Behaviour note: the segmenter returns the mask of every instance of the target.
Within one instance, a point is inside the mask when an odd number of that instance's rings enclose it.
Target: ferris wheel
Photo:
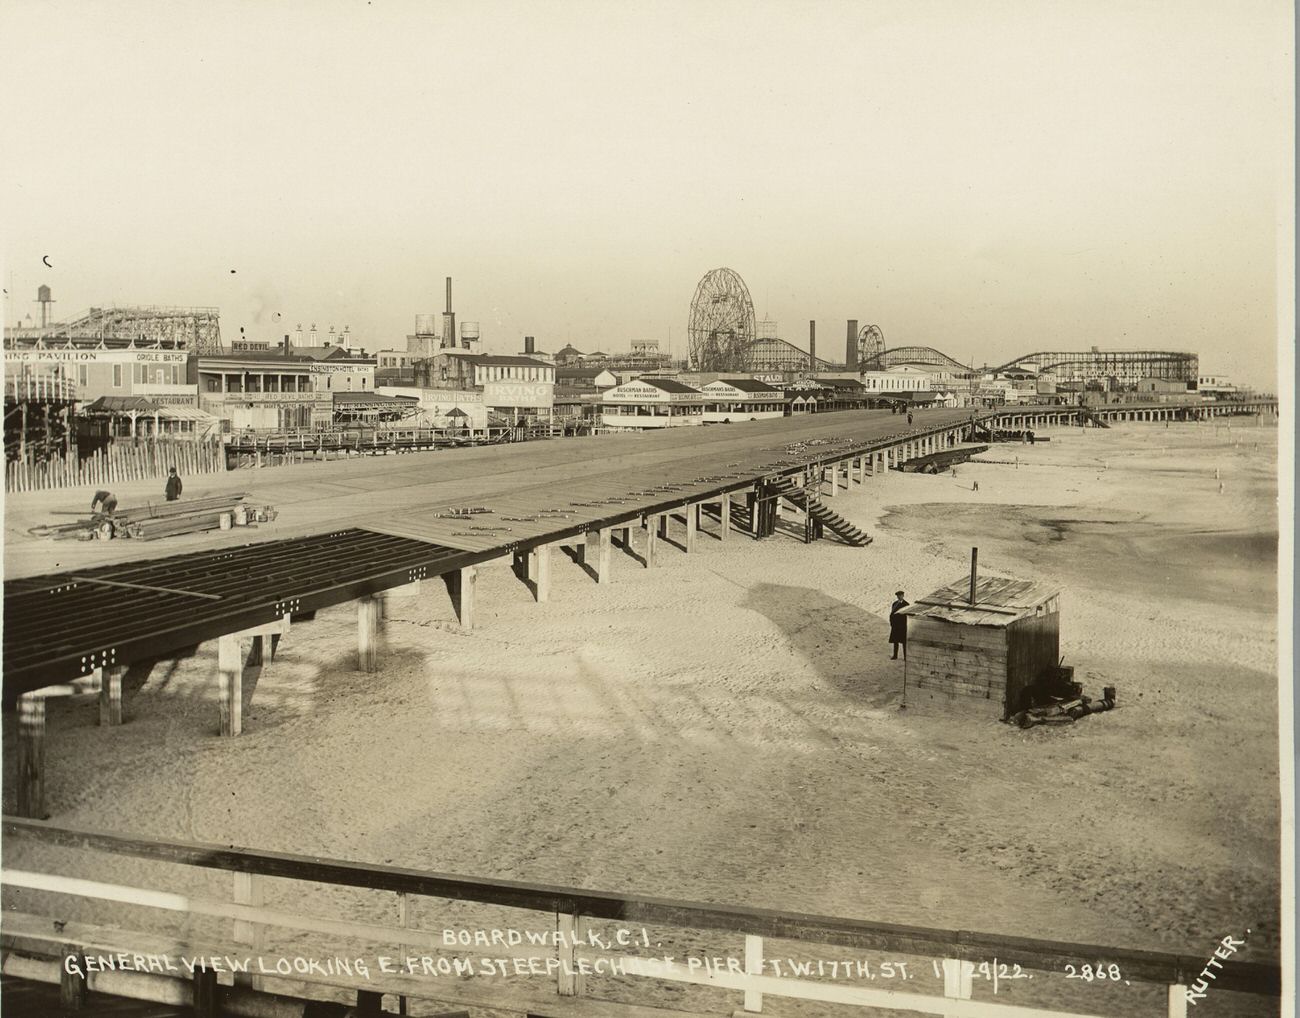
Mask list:
[[[873,324],[864,327],[860,330],[858,338],[858,365],[880,368],[879,360],[885,351],[885,343],[882,331],[879,326]]]
[[[697,371],[739,371],[745,369],[755,337],[755,315],[750,294],[742,278],[730,268],[718,268],[708,272],[699,283],[691,304],[688,331],[691,368]]]

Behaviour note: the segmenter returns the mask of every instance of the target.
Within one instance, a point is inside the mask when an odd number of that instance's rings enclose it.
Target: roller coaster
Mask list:
[[[935,348],[922,346],[903,346],[883,350],[879,353],[864,360],[860,366],[862,370],[877,371],[905,365],[915,365],[942,369],[960,377],[977,376],[983,373],[984,369],[963,363]]]
[[[5,349],[163,348],[209,354],[222,352],[219,311],[216,307],[118,306],[91,309],[76,318],[43,326],[6,330]]]
[[[1025,370],[1040,373],[1050,372],[1062,381],[1087,381],[1103,378],[1112,378],[1126,382],[1137,382],[1144,378],[1154,378],[1182,381],[1197,381],[1199,363],[1197,354],[1182,352],[1141,350],[1103,351],[1095,348],[1088,351],[1056,351],[1031,353],[993,369],[999,372]]]
[[[1046,351],[1027,354],[996,367],[980,367],[963,363],[933,347],[903,346],[885,350],[863,362],[862,370],[883,370],[904,365],[915,365],[944,371],[956,377],[976,377],[983,374],[1022,371],[1054,374],[1059,381],[1088,381],[1113,378],[1121,382],[1135,383],[1145,377],[1194,382],[1198,375],[1198,356],[1194,353],[1144,350],[1105,351],[1097,349],[1083,351]]]

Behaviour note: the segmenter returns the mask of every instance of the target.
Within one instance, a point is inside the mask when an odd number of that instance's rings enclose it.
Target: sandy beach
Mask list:
[[[125,726],[99,729],[93,700],[49,704],[47,803],[57,822],[451,872],[987,932],[1204,954],[1224,935],[1250,929],[1247,952],[1276,952],[1279,936],[1275,428],[1204,423],[1048,430],[1043,445],[998,445],[951,477],[891,473],[838,496],[831,506],[876,536],[865,550],[826,540],[807,546],[787,532],[759,544],[738,533],[724,547],[711,520],[694,556],[670,547],[655,571],[616,553],[613,585],[600,588],[574,561],[556,555],[550,603],[538,604],[504,564],[480,571],[478,629],[461,634],[441,583],[388,601],[381,672],[354,671],[356,612],[345,605],[295,627],[246,693],[245,735],[216,737],[215,644],[128,673]],[[889,658],[887,614],[893,590],[920,596],[964,576],[975,545],[984,571],[1060,587],[1062,652],[1091,696],[1117,686],[1119,709],[1061,728],[1020,730],[1000,722],[997,702],[901,703],[903,666]],[[14,737],[5,716],[5,809],[13,810]],[[145,879],[157,869],[124,862],[115,879]],[[7,866],[32,858],[30,845],[5,844]],[[310,908],[328,915],[346,898],[329,892]]]

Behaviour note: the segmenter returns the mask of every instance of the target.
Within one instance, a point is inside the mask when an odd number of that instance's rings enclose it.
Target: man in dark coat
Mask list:
[[[889,639],[893,646],[893,660],[898,658],[900,644],[903,649],[903,656],[906,661],[907,617],[899,613],[910,604],[904,598],[904,592],[900,590],[896,594],[896,598],[891,607],[889,619],[890,625],[890,634]]]
[[[166,484],[165,491],[165,497],[167,501],[173,501],[178,499],[182,491],[183,486],[178,474],[177,470],[174,466],[169,468],[169,473]]]

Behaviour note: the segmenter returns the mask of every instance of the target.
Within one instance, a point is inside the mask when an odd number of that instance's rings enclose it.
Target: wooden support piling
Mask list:
[[[950,999],[959,1000],[971,1000],[973,992],[973,979],[974,963],[963,959],[942,959],[943,983],[943,996]]]
[[[220,636],[218,643],[218,680],[220,735],[225,736],[238,736],[242,730],[242,682],[244,661],[242,656],[241,639],[237,633]]]
[[[379,646],[379,595],[372,594],[363,596],[357,600],[358,610],[358,671],[372,673],[378,670]]]
[[[125,668],[119,666],[96,669],[95,674],[99,682],[99,722],[101,726],[114,726],[121,725],[123,720],[122,703],[122,682]]]
[[[467,566],[445,574],[443,578],[449,592],[460,629],[464,631],[470,631],[474,628],[477,573],[477,566]]]
[[[612,581],[612,528],[607,527],[595,532],[598,545],[597,558],[597,583],[606,584]]]
[[[235,904],[260,908],[264,907],[264,878],[259,874],[236,872],[233,876],[233,900]],[[265,930],[261,924],[235,919],[232,932],[235,942],[250,947],[253,953],[260,954],[264,948]],[[255,990],[261,990],[262,977],[244,973],[234,973],[235,986],[247,986]]]
[[[731,526],[731,492],[725,492],[720,495],[720,517],[719,521],[720,525],[720,540],[726,542]]]
[[[245,663],[250,666],[261,666],[264,662],[264,645],[265,637],[261,634],[255,634],[251,640],[250,650]]]
[[[217,1018],[220,1013],[219,1006],[217,973],[215,969],[207,968],[197,968],[193,975],[192,992],[192,1010],[195,1018]]]
[[[699,515],[699,503],[692,503],[685,507],[686,520],[685,549],[687,553],[695,552]]]
[[[659,527],[658,521],[652,516],[646,518],[646,539],[645,562],[646,568],[653,568],[657,563],[657,538]]]
[[[80,1011],[85,1008],[88,991],[85,956],[76,944],[65,944],[62,948],[62,960],[59,976],[61,1010],[65,1013]]]
[[[576,913],[556,912],[558,951],[561,962],[557,976],[557,993],[561,996],[581,996],[585,989],[585,981],[579,969],[577,951],[580,935],[580,918]]]
[[[551,559],[551,544],[542,544],[533,548],[530,553],[530,571],[535,584],[535,598],[538,603],[544,603],[549,600],[551,571],[550,567]]]

